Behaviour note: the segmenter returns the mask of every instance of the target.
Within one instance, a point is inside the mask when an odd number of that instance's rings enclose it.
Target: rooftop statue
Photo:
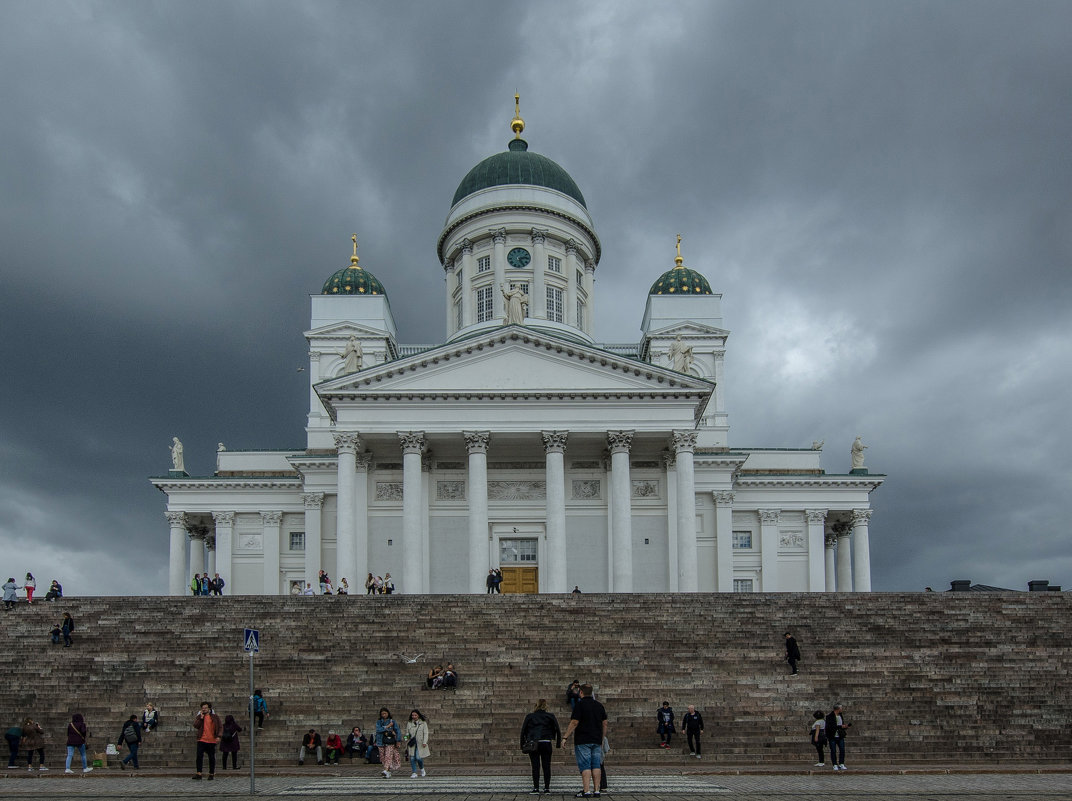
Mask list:
[[[678,372],[687,373],[691,367],[693,362],[693,351],[692,347],[684,344],[681,339],[679,334],[671,345],[669,351],[669,356],[673,369]]]
[[[356,372],[362,369],[363,359],[363,353],[361,344],[354,335],[351,335],[342,356],[344,362],[342,374],[347,374]]]
[[[529,300],[529,296],[521,289],[512,285],[510,290],[506,290],[505,285],[501,285],[501,290],[506,303],[506,311],[504,321],[504,325],[522,324],[525,317],[525,308],[528,304]]]
[[[183,446],[178,437],[173,437],[173,443],[170,449],[173,466],[172,470],[184,472],[184,467]]]
[[[852,445],[851,450],[851,461],[853,470],[864,468],[864,451],[868,446],[863,445],[861,436],[857,436]]]

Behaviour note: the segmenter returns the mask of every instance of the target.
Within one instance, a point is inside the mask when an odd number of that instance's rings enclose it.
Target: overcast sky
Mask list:
[[[166,498],[146,480],[168,470],[170,437],[182,438],[189,472],[211,474],[216,447],[304,447],[307,298],[347,261],[356,230],[362,263],[386,286],[403,343],[436,343],[444,338],[443,274],[434,247],[457,183],[478,160],[505,149],[517,89],[531,149],[560,163],[581,186],[604,246],[596,277],[596,337],[602,342],[636,342],[647,289],[673,262],[675,233],[683,233],[683,256],[721,292],[728,342],[725,383],[733,446],[802,447],[823,438],[825,470],[847,472],[851,440],[863,435],[869,469],[890,476],[872,496],[872,571],[875,590],[945,589],[952,578],[1016,588],[1037,577],[1072,587],[1069,522],[1072,360],[1072,3],[1064,2],[532,2],[5,2],[0,5],[0,360],[0,571],[60,581],[78,595],[167,592]]]

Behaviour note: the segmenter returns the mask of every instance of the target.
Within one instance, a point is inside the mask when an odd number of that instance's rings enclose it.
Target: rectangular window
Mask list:
[[[534,539],[501,539],[500,544],[500,564],[535,564],[537,560],[538,541]]]
[[[584,303],[578,298],[576,305],[576,324],[578,328],[584,329]]]
[[[562,273],[561,263],[561,259],[554,256],[548,256],[548,270],[552,272],[558,273]]]
[[[493,289],[490,285],[476,289],[477,311],[477,322],[485,322],[491,320],[493,315]]]
[[[752,531],[732,531],[732,549],[752,549]]]
[[[741,593],[749,593],[753,592],[753,579],[733,579],[733,591]]]
[[[577,287],[583,287],[583,274],[580,270],[576,270],[575,272],[576,282]]]
[[[463,326],[462,305],[459,301],[455,306],[456,330],[461,330]]]
[[[478,257],[477,261],[478,273],[483,273],[491,270],[491,260],[489,256]]]
[[[563,290],[553,287],[546,287],[547,320],[563,323]]]
[[[290,537],[289,548],[290,551],[305,551],[305,532],[290,532],[289,537]]]

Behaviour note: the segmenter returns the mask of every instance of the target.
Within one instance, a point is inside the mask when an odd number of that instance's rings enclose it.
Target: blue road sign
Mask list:
[[[255,653],[259,652],[259,630],[246,628],[244,631],[244,650],[247,652]]]

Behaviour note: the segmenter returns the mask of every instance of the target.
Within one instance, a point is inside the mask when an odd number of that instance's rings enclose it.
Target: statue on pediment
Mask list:
[[[173,437],[173,443],[170,449],[173,466],[172,470],[184,472],[184,465],[183,446],[178,437]]]
[[[678,372],[687,373],[691,367],[693,362],[693,347],[683,344],[680,333],[671,345],[669,351],[669,358],[673,369]]]
[[[342,356],[344,364],[342,374],[347,374],[357,372],[362,368],[363,358],[363,353],[360,341],[353,335],[351,335]]]

